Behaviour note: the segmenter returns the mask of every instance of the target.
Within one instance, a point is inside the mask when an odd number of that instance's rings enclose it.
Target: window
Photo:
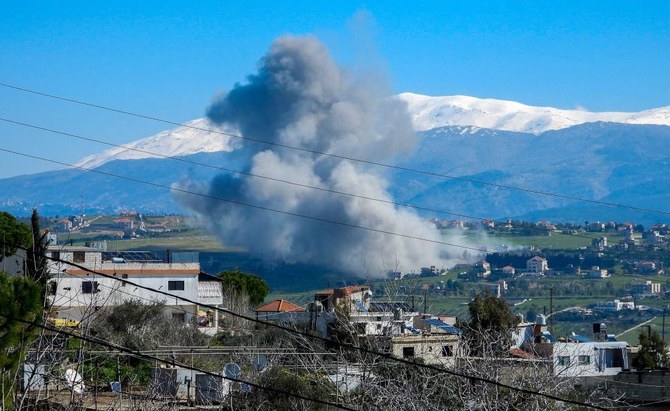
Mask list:
[[[446,345],[442,346],[442,356],[445,357],[449,357],[453,356],[453,347],[450,345]]]
[[[579,355],[578,358],[578,363],[582,365],[586,365],[590,364],[591,360],[589,355]]]
[[[96,281],[83,281],[82,284],[82,293],[87,294],[97,293],[98,291],[98,282]]]
[[[559,356],[558,359],[558,365],[566,367],[570,365],[570,356]]]
[[[412,358],[415,356],[415,352],[414,347],[403,347],[403,358]]]
[[[184,281],[168,281],[168,290],[173,291],[180,290],[184,290]]]
[[[172,315],[172,319],[177,322],[184,323],[185,321],[185,313],[179,313],[173,312]]]
[[[52,251],[51,254],[52,259],[56,262],[58,262],[59,259],[60,261],[60,251]]]
[[[73,261],[76,263],[84,263],[85,261],[85,252],[81,251],[77,251],[73,252]]]

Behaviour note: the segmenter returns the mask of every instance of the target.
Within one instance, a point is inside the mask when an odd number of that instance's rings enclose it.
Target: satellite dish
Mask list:
[[[65,372],[65,379],[71,390],[75,393],[80,395],[84,393],[85,387],[83,381],[83,379],[80,374],[76,371],[72,369],[67,369]]]
[[[252,365],[253,369],[257,372],[260,372],[264,371],[267,366],[267,356],[264,354],[258,354],[253,357],[252,361]]]
[[[236,379],[241,375],[241,369],[238,364],[232,363],[226,363],[223,370],[224,374],[227,378]]]

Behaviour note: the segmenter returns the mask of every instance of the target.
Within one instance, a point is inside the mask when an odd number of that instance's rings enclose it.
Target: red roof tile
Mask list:
[[[305,311],[303,307],[297,305],[289,301],[281,299],[279,299],[270,302],[256,309],[256,312],[301,312]]]

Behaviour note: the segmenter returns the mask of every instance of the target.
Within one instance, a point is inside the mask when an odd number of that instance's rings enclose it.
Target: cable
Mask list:
[[[25,320],[18,318],[14,318],[1,312],[0,315],[8,319],[41,328],[45,330],[72,337],[87,342],[131,354],[139,358],[160,362],[167,365],[171,365],[176,364],[183,368],[202,373],[213,377],[220,378],[239,383],[243,383],[258,389],[270,391],[275,393],[294,397],[316,403],[329,406],[333,406],[343,410],[358,411],[340,404],[319,399],[307,397],[302,395],[261,385],[253,382],[218,374],[183,364],[177,363],[171,360],[162,359],[158,357],[146,354],[140,351],[134,350],[104,341],[95,338],[83,336],[52,327]]]
[[[240,206],[244,206],[310,220],[353,228],[416,240],[443,245],[475,251],[486,254],[490,251],[488,249],[468,246],[437,240],[379,229],[344,222],[306,215],[238,201],[203,193],[199,193],[180,188],[167,186],[162,184],[107,172],[96,169],[92,169],[63,162],[47,158],[20,152],[0,147],[0,151],[6,152],[12,154],[74,168],[89,172],[156,187],[211,199],[226,202]],[[591,239],[591,237],[565,234],[565,235]]]
[[[0,86],[20,91],[54,99],[122,114],[192,129],[222,135],[247,141],[299,151],[322,156],[326,156],[400,171],[404,171],[436,177],[466,182],[517,191],[577,201],[647,212],[665,215],[670,215],[670,212],[590,199],[550,192],[494,183],[415,169],[347,156],[313,150],[234,134],[222,131],[199,127],[123,110],[83,101],[59,96],[0,82]]]
[[[400,233],[338,221],[286,211],[225,198],[203,193],[199,193],[180,188],[167,186],[157,183],[102,171],[97,169],[91,169],[42,157],[19,152],[0,147],[0,151],[53,163],[111,177],[122,179],[133,182],[170,190],[190,195],[194,195],[219,201],[227,202],[236,205],[258,209],[325,223],[337,225],[390,235],[437,244],[461,248],[486,253],[488,250],[467,246]]]
[[[366,354],[370,354],[411,366],[423,368],[434,371],[498,386],[502,388],[508,389],[530,395],[537,395],[554,400],[592,408],[600,410],[605,410],[607,409],[595,405],[559,397],[554,395],[508,385],[495,380],[463,374],[443,368],[427,364],[420,364],[404,359],[395,357],[390,354],[378,352],[364,347],[355,346],[351,344],[334,341],[327,338],[290,328],[277,324],[256,319],[230,310],[207,304],[202,304],[184,297],[150,287],[144,286],[125,279],[94,271],[78,264],[51,257],[46,258],[67,264],[91,273],[126,283],[133,286],[181,300],[196,305],[218,311],[249,321],[267,326],[273,327],[287,332],[352,350],[356,350]]]
[[[236,170],[195,161],[182,157],[178,157],[166,155],[150,151],[107,142],[102,140],[86,137],[66,132],[0,117],[0,121],[48,132],[105,145],[142,153],[149,155],[213,169],[282,183],[294,186],[316,190],[356,198],[388,204],[400,207],[414,208],[414,209],[456,216],[473,220],[492,220],[494,219],[463,214],[425,207],[367,196],[299,183],[287,180]],[[574,234],[568,234],[558,233],[562,235],[589,239],[593,238]],[[525,227],[538,232],[543,232],[547,230],[540,227]]]
[[[361,195],[315,186],[304,184],[282,179],[246,172],[194,161],[187,158],[166,155],[150,151],[107,142],[102,140],[77,135],[70,133],[4,118],[0,117],[0,121],[61,135],[114,147],[146,154],[153,156],[205,167],[217,170],[283,183],[294,186],[316,190],[356,198],[373,201],[404,207],[450,215],[476,220],[486,220],[483,218],[455,213],[442,210],[423,207],[405,203],[401,203],[383,199]]]
[[[351,350],[356,350],[366,354],[370,354],[411,366],[424,368],[462,378],[478,381],[530,395],[537,395],[554,400],[592,408],[600,410],[607,410],[605,408],[594,405],[560,397],[554,395],[512,386],[497,381],[475,376],[463,374],[457,372],[427,364],[416,363],[405,359],[395,357],[390,354],[378,352],[364,347],[355,346],[351,344],[335,341],[305,332],[282,326],[278,324],[264,321],[243,315],[227,309],[207,304],[202,304],[184,297],[180,296],[161,290],[141,285],[128,280],[95,271],[81,265],[56,258],[50,257],[45,257],[48,259],[61,262],[75,267],[90,273],[125,283],[140,288],[190,303],[196,305],[219,311],[245,320],[279,329],[308,338],[317,340]],[[16,248],[25,249],[22,246]]]

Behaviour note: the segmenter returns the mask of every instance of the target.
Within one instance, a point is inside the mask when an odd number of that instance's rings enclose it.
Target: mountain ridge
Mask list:
[[[586,123],[607,122],[626,124],[654,124],[670,126],[670,106],[633,113],[597,113],[575,110],[564,110],[547,107],[534,107],[511,101],[460,96],[433,97],[411,93],[403,93],[396,96],[406,102],[416,130],[420,132],[448,126],[456,126],[463,127],[462,132],[472,134],[482,129],[517,132],[538,135],[546,131],[563,129]],[[133,150],[116,147],[85,157],[74,164],[78,167],[91,168],[98,167],[110,161],[171,156],[185,156],[201,152],[234,151],[241,143],[232,136],[240,134],[235,128],[227,125],[216,126],[206,118],[200,118],[187,122],[180,126],[122,145]]]
[[[590,199],[670,212],[670,172],[670,126],[609,123],[586,123],[565,129],[547,131],[539,135],[500,130],[478,129],[467,126],[448,126],[419,133],[422,140],[414,153],[393,163],[406,170],[387,171],[390,195],[399,203],[446,211],[444,215],[422,213],[427,217],[454,219],[454,214],[493,219],[522,217],[548,219],[560,219],[579,222],[582,218],[647,223],[670,222],[668,216],[609,207],[496,187],[496,184]],[[31,207],[49,202],[55,214],[78,213],[84,203],[84,209],[132,209],[153,213],[169,213],[182,212],[167,189],[137,184],[80,170],[68,169],[0,180],[0,190],[5,194],[0,209],[28,215]],[[184,178],[194,181],[207,182],[222,172],[215,167],[244,170],[245,158],[241,150],[191,154],[183,157],[186,161],[157,158],[110,161],[99,167],[101,171],[150,181],[168,187]],[[456,179],[431,177],[408,170],[425,170]],[[212,167],[202,167],[192,162],[208,164]],[[492,183],[480,184],[472,181]]]

